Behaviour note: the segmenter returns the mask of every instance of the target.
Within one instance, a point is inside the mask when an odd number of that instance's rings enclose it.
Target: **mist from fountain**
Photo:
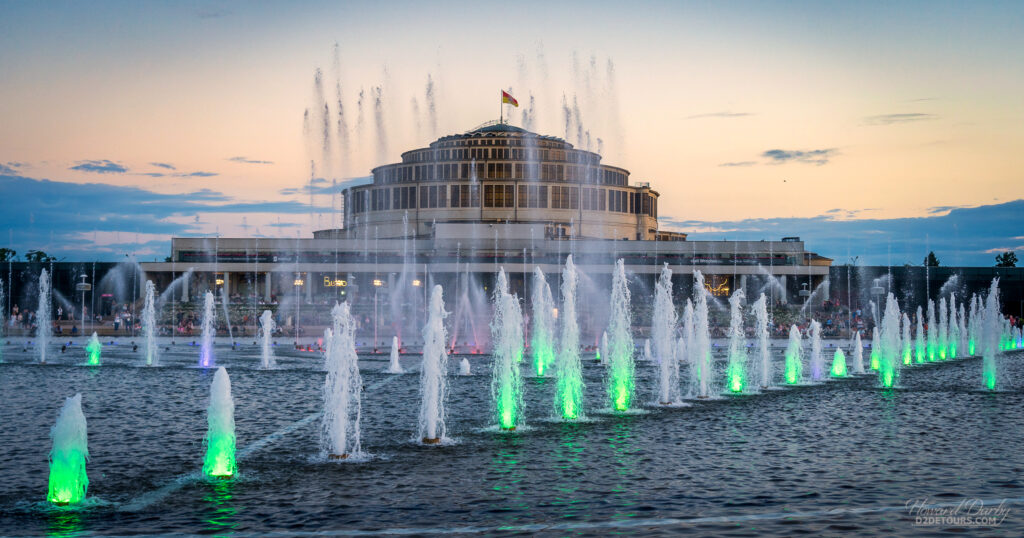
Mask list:
[[[558,355],[555,359],[555,366],[557,382],[554,402],[556,415],[567,421],[584,419],[584,385],[579,345],[580,339],[576,304],[578,280],[578,274],[571,255],[568,255],[562,273],[561,293],[562,297],[560,346]]]
[[[214,366],[215,360],[213,348],[215,332],[214,294],[208,290],[204,297],[204,306],[201,321],[201,342],[199,364],[200,367],[206,368]]]
[[[52,447],[49,456],[49,473],[47,501],[60,506],[80,503],[85,499],[89,483],[86,467],[89,457],[87,438],[87,423],[81,407],[81,393],[67,398],[50,433]]]
[[[654,343],[654,353],[659,364],[658,402],[664,405],[676,404],[681,402],[681,397],[679,383],[679,367],[674,347],[677,322],[677,316],[672,297],[672,272],[666,262],[662,269],[655,288],[654,305],[651,332]]]
[[[494,306],[494,315],[491,325],[492,340],[494,343],[491,390],[498,427],[504,430],[513,430],[521,424],[523,411],[522,384],[521,373],[518,365],[523,353],[523,319],[517,296],[509,294],[508,281],[504,268],[500,269],[493,296]]]
[[[710,345],[710,340],[707,297],[708,293],[704,285],[704,277],[700,271],[695,271],[693,277],[693,296],[694,300],[693,317],[693,336],[688,341],[689,360],[691,372],[691,384],[698,398],[709,398],[710,383],[714,376]]]
[[[822,381],[826,376],[824,356],[822,349],[821,332],[822,328],[820,323],[816,320],[811,320],[810,327],[811,352],[809,364],[810,374],[810,381],[815,382]]]
[[[802,380],[802,373],[803,367],[801,354],[802,343],[799,329],[795,324],[790,327],[788,345],[785,354],[785,368],[784,372],[785,378],[785,382],[790,385],[794,385],[799,384]]]
[[[97,366],[101,364],[101,355],[102,345],[99,340],[96,332],[93,332],[85,347],[87,359],[87,364],[91,366]]]
[[[144,335],[145,363],[148,366],[154,366],[158,363],[156,333],[157,328],[155,302],[155,286],[151,280],[147,280],[145,286],[145,299],[142,314],[142,326]]]
[[[321,426],[320,453],[328,459],[337,460],[361,456],[360,430],[362,383],[355,346],[355,335],[356,323],[351,314],[349,302],[334,305],[332,309],[332,328],[325,355],[325,368],[327,372],[323,389],[324,409]]]
[[[36,337],[37,343],[37,353],[39,357],[39,362],[44,365],[47,361],[47,352],[52,330],[51,303],[51,287],[50,276],[46,269],[42,269],[39,279],[38,288],[38,306],[36,314],[37,333]]]
[[[759,386],[763,389],[767,389],[772,384],[773,378],[772,365],[769,345],[770,345],[769,322],[767,307],[767,298],[762,292],[751,308],[756,318],[755,334],[756,342],[756,351],[758,359]]]
[[[854,374],[864,374],[865,372],[863,358],[863,345],[860,334],[860,331],[855,331],[855,335],[853,345],[853,356],[852,365]]]
[[[261,350],[261,369],[270,369],[274,367],[275,361],[272,338],[276,327],[272,310],[264,310],[259,318],[260,328]]]
[[[448,314],[444,309],[443,292],[442,285],[433,285],[428,306],[428,315],[426,324],[423,330],[423,351],[420,378],[421,406],[420,405],[418,437],[423,444],[439,444],[446,438],[445,412],[445,403],[447,396],[447,386],[448,356],[446,349],[447,336],[443,321]]]
[[[539,377],[543,377],[551,367],[554,360],[554,322],[553,318],[554,302],[551,290],[543,272],[539,267],[535,267],[533,275],[532,292],[532,338],[531,345],[533,356],[534,373]]]
[[[631,333],[632,320],[630,306],[630,294],[627,283],[623,259],[617,259],[613,274],[609,313],[606,385],[607,394],[612,410],[622,412],[630,409],[634,395],[635,384],[634,377],[635,364],[634,355],[635,347]]]
[[[728,364],[726,372],[726,391],[733,393],[740,393],[745,390],[747,383],[747,353],[745,343],[745,333],[743,325],[743,304],[745,300],[745,294],[743,289],[737,289],[729,299],[730,309],[730,326],[728,332],[729,343],[728,354]]]
[[[210,398],[207,414],[208,430],[205,438],[206,450],[202,471],[203,475],[208,477],[224,479],[230,478],[237,474],[235,425],[234,416],[234,404],[231,393],[231,387],[229,375],[224,367],[219,367],[214,375],[210,391]]]

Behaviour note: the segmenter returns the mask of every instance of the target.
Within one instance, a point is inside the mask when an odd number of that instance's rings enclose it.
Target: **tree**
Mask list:
[[[27,262],[44,263],[56,261],[56,257],[47,255],[45,252],[38,250],[30,250],[23,256]]]
[[[1008,251],[1003,253],[996,256],[996,267],[1016,267],[1018,259],[1014,251]]]
[[[934,252],[935,251],[930,251],[924,260],[923,265],[930,267],[939,267],[940,263]]]
[[[16,257],[16,251],[12,249],[6,248],[0,248],[0,262],[14,261]]]

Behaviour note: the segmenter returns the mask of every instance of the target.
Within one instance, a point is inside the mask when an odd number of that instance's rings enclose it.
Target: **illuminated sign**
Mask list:
[[[296,286],[303,286],[304,284],[304,280],[300,278],[293,280],[293,285]]]
[[[346,287],[348,284],[346,280],[340,279],[332,279],[328,276],[324,276],[323,282],[325,287]]]
[[[414,279],[411,284],[415,287],[417,287],[421,286],[422,282],[418,279]]]
[[[382,280],[378,279],[374,279],[373,281],[373,285],[376,287],[379,287],[383,285],[383,284]]]
[[[217,278],[215,281],[216,285],[222,285],[224,284],[224,280],[221,278]]]
[[[726,297],[730,295],[729,277],[718,275],[707,275],[704,285],[706,289],[712,296],[721,297]]]

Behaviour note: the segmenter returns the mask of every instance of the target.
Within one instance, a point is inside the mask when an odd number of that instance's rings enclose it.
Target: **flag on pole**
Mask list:
[[[501,93],[502,103],[509,104],[515,107],[518,107],[518,101],[508,93],[503,90]]]

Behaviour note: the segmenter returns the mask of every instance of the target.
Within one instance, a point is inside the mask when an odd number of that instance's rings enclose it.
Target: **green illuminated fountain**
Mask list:
[[[785,352],[785,364],[784,375],[786,383],[791,385],[795,385],[800,383],[802,379],[802,370],[803,368],[801,354],[801,338],[799,330],[796,325],[792,325],[790,329],[788,346]]]
[[[87,358],[87,364],[93,366],[97,366],[101,364],[101,357],[102,345],[99,340],[96,332],[93,332],[85,347]]]
[[[873,328],[872,335],[872,340],[870,354],[870,369],[877,371],[880,367],[880,361],[881,359],[880,354],[881,350],[880,335],[881,329],[879,325],[877,325]]]
[[[729,333],[728,364],[726,372],[726,391],[733,393],[742,393],[746,387],[747,379],[746,365],[747,359],[747,354],[745,346],[745,336],[743,324],[742,307],[745,297],[744,289],[737,289],[729,299],[730,307],[730,322]]]
[[[880,342],[880,347],[878,351],[879,361],[879,381],[882,387],[889,388],[894,386],[897,379],[899,362],[900,342],[900,312],[897,300],[893,294],[889,293],[887,297],[882,323]]]
[[[982,374],[984,387],[990,390],[996,390],[998,380],[997,365],[997,356],[1000,352],[999,342],[1002,330],[1002,317],[1000,309],[998,278],[994,278],[991,284],[989,292],[984,304],[984,310],[980,312],[982,317],[980,330],[982,342],[983,370]]]
[[[631,326],[630,295],[627,285],[623,258],[616,261],[612,282],[608,336],[606,390],[612,409],[617,412],[630,410],[634,392],[634,344],[630,331]]]
[[[840,378],[849,376],[848,375],[845,355],[841,348],[837,348],[834,354],[830,373],[831,377]]]
[[[553,314],[554,310],[554,303],[550,287],[542,270],[537,266],[534,271],[532,286],[532,335],[531,344],[535,374],[539,377],[545,376],[552,365],[554,358],[554,344],[553,340],[554,328]]]
[[[561,329],[560,348],[555,363],[557,382],[554,402],[556,414],[564,420],[571,421],[583,418],[583,400],[584,386],[579,348],[579,330],[577,318],[576,299],[578,276],[571,254],[567,259],[562,274],[561,293],[562,291]]]
[[[914,343],[914,358],[916,363],[924,363],[926,360],[926,347],[924,333],[923,318],[923,314],[921,306],[918,306],[916,314],[915,340]]]
[[[937,354],[938,326],[936,321],[935,308],[935,303],[929,298],[927,305],[927,324],[926,347],[926,355],[929,362],[934,362],[937,358]]]
[[[81,406],[81,394],[76,394],[66,400],[50,433],[52,447],[49,457],[49,484],[47,501],[56,505],[62,506],[81,503],[85,498],[89,482],[86,471],[86,463],[89,458],[87,442],[87,424]]]
[[[912,350],[911,329],[910,327],[911,323],[906,313],[903,313],[902,318],[901,358],[904,365],[912,365]]]
[[[499,273],[494,292],[494,317],[491,324],[492,340],[494,344],[494,352],[491,387],[497,421],[500,428],[504,430],[515,430],[522,420],[523,406],[521,373],[517,363],[523,352],[523,319],[518,298],[509,293],[507,277],[502,267]]]
[[[228,479],[234,476],[237,472],[235,453],[236,443],[234,413],[234,405],[231,394],[230,380],[227,372],[224,367],[219,367],[215,373],[211,386],[210,401],[207,411],[208,430],[205,440],[207,448],[202,471],[204,476],[221,479]]]

